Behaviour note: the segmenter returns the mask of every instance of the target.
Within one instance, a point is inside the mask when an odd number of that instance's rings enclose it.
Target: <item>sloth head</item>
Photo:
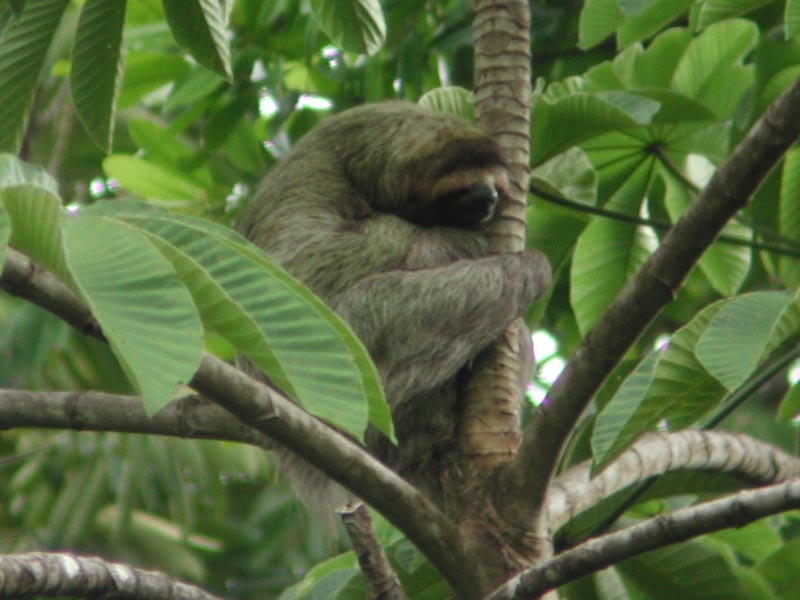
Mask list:
[[[507,168],[498,145],[483,132],[459,119],[404,102],[388,102],[351,109],[322,123],[313,133],[341,164],[346,178],[372,210],[393,214],[421,226],[447,226],[470,229],[479,227],[491,219],[508,186]]]

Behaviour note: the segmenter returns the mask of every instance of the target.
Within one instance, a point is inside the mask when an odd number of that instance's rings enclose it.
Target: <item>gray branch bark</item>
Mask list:
[[[536,598],[546,591],[639,554],[726,528],[743,526],[762,518],[788,510],[800,508],[800,480],[793,479],[787,482],[763,488],[741,492],[724,498],[656,517],[614,533],[590,540],[542,564],[518,574],[490,595],[486,600],[520,600]]]
[[[195,395],[182,398],[174,401],[154,415],[147,415],[139,397],[93,391],[65,392],[0,389],[0,430],[22,427],[84,431],[111,431],[129,433],[151,434],[185,438],[222,440],[238,442],[258,446],[266,450],[274,450],[277,446],[271,439],[244,424],[217,404]]]
[[[745,435],[725,432],[687,430],[673,433],[652,432],[644,436],[599,474],[590,479],[590,462],[586,461],[567,470],[554,480],[547,498],[547,523],[553,533],[571,518],[597,504],[614,493],[634,484],[668,472],[693,471],[733,472],[756,484],[778,483],[800,476],[800,460],[770,445]]]
[[[0,555],[0,597],[7,599],[41,597],[109,598],[131,600],[219,600],[219,598],[196,587],[175,580],[160,572],[143,570],[122,564],[109,562],[97,557],[84,557],[66,553],[31,553],[14,555]]]
[[[279,393],[213,356],[204,354],[200,367],[190,383],[191,387],[232,413],[242,422],[286,447],[377,508],[415,543],[456,589],[466,593],[474,588],[474,582],[464,578],[462,566],[466,559],[460,546],[456,528],[431,502],[411,485],[373,457],[364,449],[331,427],[307,413]],[[23,255],[9,248],[6,253],[4,268],[0,278],[0,288],[38,304],[84,332],[102,339],[102,333],[87,306],[65,285],[50,273]]]

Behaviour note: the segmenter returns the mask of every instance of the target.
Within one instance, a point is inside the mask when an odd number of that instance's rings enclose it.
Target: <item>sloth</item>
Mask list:
[[[353,108],[323,121],[297,143],[288,156],[265,176],[239,222],[240,231],[338,312],[362,341],[378,369],[391,411],[399,444],[396,448],[374,431],[368,433],[368,442],[374,454],[435,496],[445,458],[453,447],[462,385],[473,359],[514,323],[523,328],[520,316],[549,286],[551,270],[542,254],[535,251],[490,255],[486,228],[506,195],[509,174],[499,146],[490,137],[463,121],[406,102],[387,102]],[[293,484],[319,496],[313,475],[290,473]],[[532,362],[531,346],[523,345],[523,364]]]

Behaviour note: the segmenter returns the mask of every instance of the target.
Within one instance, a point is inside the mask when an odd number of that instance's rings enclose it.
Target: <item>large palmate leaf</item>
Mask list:
[[[746,245],[718,244],[711,245],[702,255],[699,262],[701,270],[713,287],[723,296],[729,296],[738,292],[749,272],[752,260],[752,252]],[[683,183],[678,181],[666,169],[662,169],[666,189],[665,193],[664,202],[671,221],[676,222],[690,205],[692,198]],[[734,222],[726,224],[723,230],[723,234],[746,241],[752,239],[752,230],[748,227]]]
[[[654,248],[655,240],[650,230],[617,220],[597,218],[581,233],[574,252],[570,283],[570,299],[580,330],[585,333],[590,329],[626,282],[644,262]],[[612,209],[635,215],[638,213],[641,197],[640,191],[646,186],[649,179],[650,169],[646,163],[642,163],[629,177],[607,206]]]
[[[351,52],[372,55],[376,53],[384,43],[386,35],[386,27],[380,3],[376,0],[311,0],[310,4],[313,14],[320,26],[336,45]]]
[[[126,0],[87,0],[82,9],[75,38],[70,76],[70,87],[76,112],[93,140],[106,152],[111,150],[113,124],[117,98],[122,80],[123,69],[122,34],[125,18]]]
[[[531,163],[536,165],[581,142],[606,132],[623,130],[649,124],[654,114],[658,112],[659,102],[629,94],[593,94],[578,92],[555,97],[538,95],[534,97],[532,105],[531,138]]]
[[[17,153],[34,99],[36,85],[39,79],[47,52],[56,29],[70,0],[27,0],[24,9],[18,18],[13,19],[0,36],[0,90],[2,90],[2,102],[0,102],[0,151],[6,150]]]
[[[752,84],[754,72],[752,66],[743,65],[744,60],[754,48],[758,40],[759,32],[757,27],[753,22],[741,20],[732,20],[713,25],[691,41],[676,68],[672,81],[672,88],[702,103],[720,118],[730,118],[738,106],[744,93]]]

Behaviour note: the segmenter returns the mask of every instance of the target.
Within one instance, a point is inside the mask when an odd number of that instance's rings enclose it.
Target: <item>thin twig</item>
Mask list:
[[[366,506],[360,502],[353,502],[338,511],[350,539],[361,569],[366,579],[369,591],[369,600],[407,600],[407,596],[400,582],[374,532],[372,519]]]

